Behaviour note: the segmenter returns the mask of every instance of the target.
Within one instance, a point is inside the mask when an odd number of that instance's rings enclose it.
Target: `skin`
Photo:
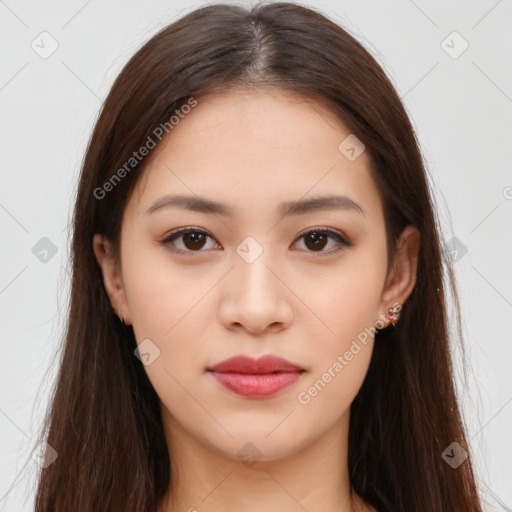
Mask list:
[[[159,397],[171,463],[173,485],[158,512],[195,511],[295,512],[374,511],[355,492],[351,500],[347,461],[350,405],[365,379],[373,347],[373,335],[338,373],[306,405],[298,400],[298,393],[307,391],[367,328],[388,326],[387,310],[395,303],[403,304],[415,285],[420,232],[409,225],[402,234],[394,272],[386,276],[386,240],[382,205],[370,172],[367,152],[350,162],[337,147],[351,132],[321,104],[280,91],[260,92],[241,90],[198,98],[198,104],[154,151],[124,211],[121,238],[121,261],[115,261],[110,243],[97,233],[92,243],[113,309],[134,329],[137,344],[148,337],[161,352],[145,369]],[[299,381],[270,398],[245,398],[222,387],[205,369],[238,353],[255,357],[273,353],[306,369]],[[332,193],[348,195],[364,209],[365,215],[353,210],[320,211],[282,217],[276,211],[278,203]],[[145,211],[158,199],[170,192],[204,196],[229,205],[235,212],[234,218],[165,207],[148,215]],[[304,232],[321,226],[344,233],[354,244],[335,253],[337,240],[330,238],[317,249]],[[160,243],[172,230],[190,226],[210,234],[201,245],[184,235],[165,246]],[[247,262],[235,250],[247,236],[253,237],[264,251],[255,261]],[[253,465],[241,460],[238,453],[247,442],[256,448],[258,458]],[[173,247],[188,252],[181,254],[170,251]]]

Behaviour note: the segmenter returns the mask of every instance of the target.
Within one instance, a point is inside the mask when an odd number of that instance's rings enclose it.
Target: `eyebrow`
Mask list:
[[[288,201],[279,204],[277,210],[279,215],[283,217],[289,215],[298,215],[316,211],[339,210],[347,210],[357,212],[366,217],[366,212],[359,204],[349,197],[344,195],[325,195],[304,200]],[[232,218],[235,214],[234,210],[229,206],[207,198],[198,196],[174,195],[167,195],[158,199],[150,206],[146,212],[148,215],[160,209],[173,207],[180,208],[202,213],[211,214]]]

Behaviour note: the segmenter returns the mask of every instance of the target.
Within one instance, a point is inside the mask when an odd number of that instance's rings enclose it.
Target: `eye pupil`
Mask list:
[[[308,248],[319,249],[324,249],[327,238],[326,234],[321,233],[313,232],[306,236],[306,246],[308,246]],[[311,248],[308,244],[309,240],[313,240],[313,244]]]
[[[183,239],[186,247],[189,249],[194,250],[201,249],[204,245],[205,240],[205,236],[204,233],[194,232],[190,232],[192,233],[187,233],[183,235]],[[187,240],[191,240],[192,244],[192,248],[187,244]],[[197,247],[196,244],[200,244]]]

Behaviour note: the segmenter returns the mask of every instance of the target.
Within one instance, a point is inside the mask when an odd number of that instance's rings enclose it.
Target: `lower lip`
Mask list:
[[[271,396],[288,387],[295,383],[300,377],[303,372],[289,372],[265,374],[220,373],[211,371],[210,373],[226,388],[240,395],[250,397],[264,397]]]

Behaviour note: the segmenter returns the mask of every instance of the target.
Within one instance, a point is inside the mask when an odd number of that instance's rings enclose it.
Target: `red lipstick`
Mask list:
[[[305,370],[299,366],[279,357],[267,355],[256,360],[242,355],[227,359],[212,367],[207,369],[217,380],[221,384],[228,389],[240,395],[248,397],[264,397],[271,396],[288,387],[297,381]]]

